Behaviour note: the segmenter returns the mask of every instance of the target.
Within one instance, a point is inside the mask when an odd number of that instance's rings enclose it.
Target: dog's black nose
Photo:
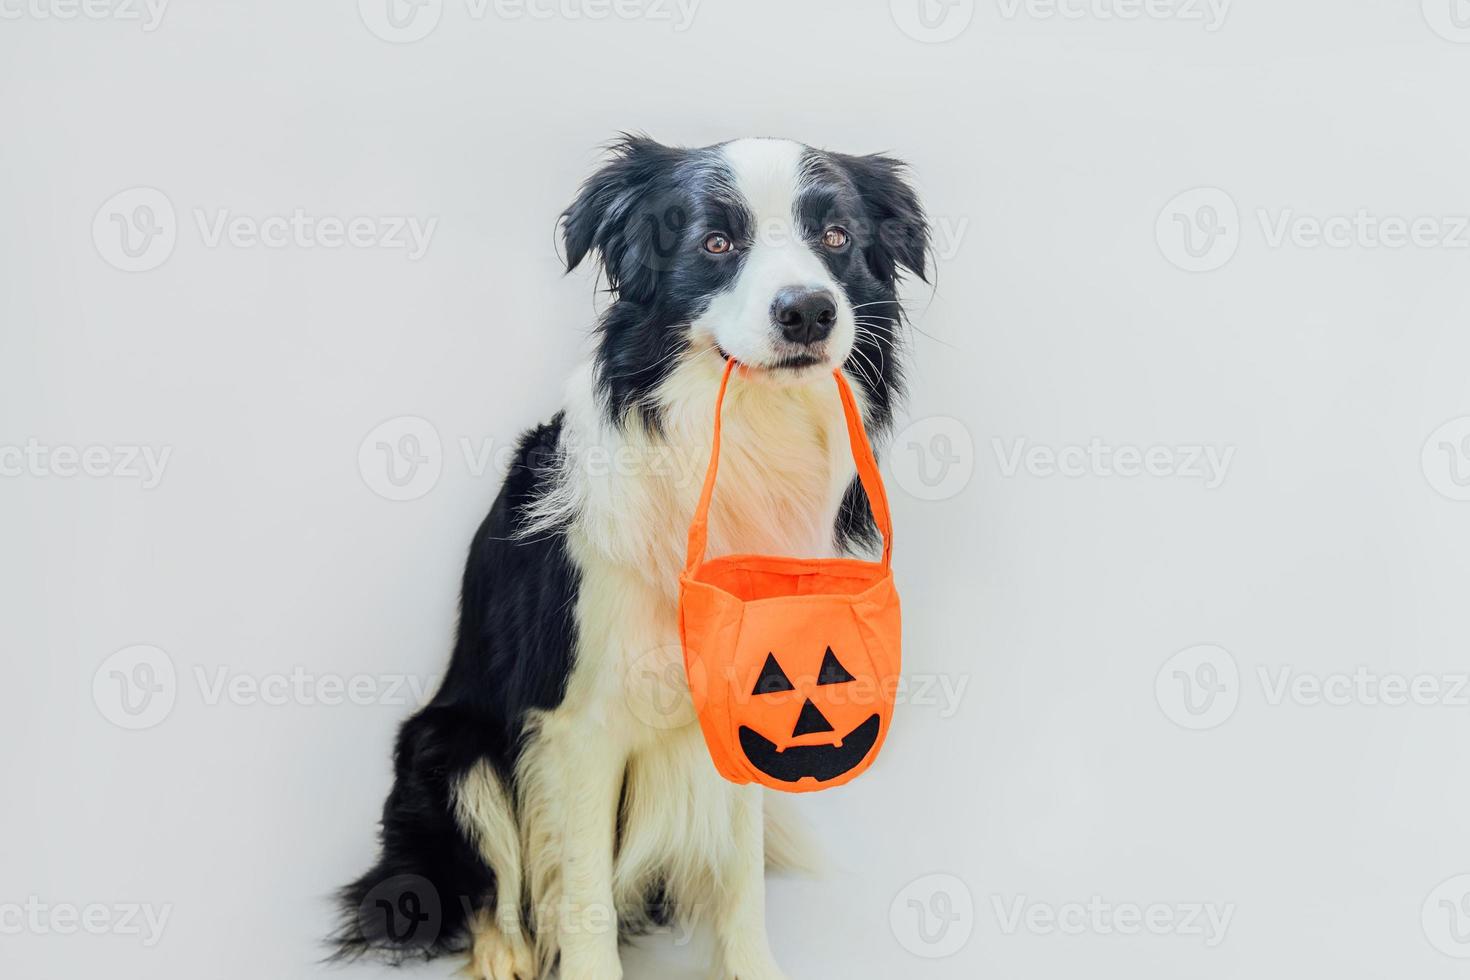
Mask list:
[[[837,309],[835,298],[829,290],[792,287],[779,291],[772,307],[772,317],[786,339],[794,343],[811,344],[824,340],[829,336],[836,321]]]

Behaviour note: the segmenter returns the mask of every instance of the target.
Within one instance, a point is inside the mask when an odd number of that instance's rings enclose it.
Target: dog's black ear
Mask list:
[[[592,252],[596,251],[611,289],[624,298],[644,303],[652,298],[657,273],[668,265],[669,222],[683,213],[674,199],[672,172],[681,152],[643,136],[625,135],[610,147],[610,159],[582,185],[577,197],[561,217],[567,270],[573,270]]]
[[[873,228],[867,256],[870,267],[879,278],[890,284],[896,280],[899,267],[906,268],[927,283],[927,257],[930,245],[930,232],[927,218],[916,194],[908,182],[908,167],[903,162],[881,154],[863,156],[836,155],[852,178],[863,201]]]

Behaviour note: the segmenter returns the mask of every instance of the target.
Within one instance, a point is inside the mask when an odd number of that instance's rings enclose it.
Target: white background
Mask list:
[[[497,468],[465,461],[551,414],[597,313],[590,275],[561,276],[554,220],[618,129],[694,145],[763,133],[908,159],[940,233],[937,288],[909,290],[916,321],[910,406],[890,457],[909,673],[918,680],[877,768],[849,788],[800,800],[835,868],[826,880],[773,882],[769,916],[776,953],[794,978],[1463,977],[1470,948],[1470,850],[1466,620],[1470,580],[1470,298],[1467,178],[1470,11],[1447,0],[1239,2],[1223,12],[1175,4],[931,2],[929,29],[904,0],[704,0],[686,25],[671,4],[632,18],[430,2],[395,44],[380,1],[177,3],[148,31],[145,9],[9,0],[0,5],[0,567],[5,667],[0,724],[0,971],[10,977],[314,977],[332,889],[369,866],[395,729],[415,700],[397,679],[428,685],[447,661],[464,549],[498,488]],[[300,210],[309,218],[436,221],[428,249],[216,242],[205,233],[224,212],[252,223]],[[409,501],[388,501],[371,431],[404,415],[426,419],[442,447]],[[1379,704],[1371,684],[1327,705],[1277,684],[1362,671],[1438,688],[1431,704]],[[1042,456],[1096,440],[1105,449],[1171,447],[1158,474],[1127,476],[1090,460],[1062,476]],[[1309,225],[1362,211],[1373,221],[1433,218],[1425,245],[1386,247],[1372,230],[1313,245]],[[625,956],[631,978],[698,977],[707,948],[655,937]],[[1176,917],[1163,936],[1092,917],[1050,930],[1044,915],[1095,900]],[[155,943],[119,921],[138,902],[170,916]],[[1232,452],[1221,481],[1191,474],[1189,446]],[[114,217],[166,230],[128,261]],[[1185,927],[1191,902],[1231,915],[1223,937]],[[171,453],[155,487],[126,449]],[[57,908],[96,905],[100,935],[80,930]],[[334,682],[367,684],[366,704],[331,704]],[[86,476],[64,450],[108,447]],[[445,960],[404,976],[447,977],[459,964]],[[272,677],[309,678],[281,695]]]

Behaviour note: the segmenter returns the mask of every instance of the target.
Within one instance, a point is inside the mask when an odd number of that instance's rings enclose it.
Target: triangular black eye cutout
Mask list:
[[[851,682],[856,680],[837,659],[829,646],[826,650],[817,681],[818,685],[827,685]]]
[[[753,694],[758,695],[793,691],[795,688],[775,659],[773,653],[769,653],[768,657],[756,682]]]
[[[809,734],[830,732],[834,731],[833,727],[812,701],[808,699],[805,702],[792,734],[792,738]]]

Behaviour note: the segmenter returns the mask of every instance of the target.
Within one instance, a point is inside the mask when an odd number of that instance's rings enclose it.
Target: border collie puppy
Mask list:
[[[905,271],[925,278],[928,222],[899,162],[886,156],[848,156],[777,139],[743,139],[702,149],[670,148],[646,138],[627,136],[583,187],[561,221],[569,270],[595,255],[614,299],[600,322],[596,352],[567,385],[563,411],[522,437],[515,464],[471,547],[464,575],[458,638],[445,679],[432,701],[403,725],[397,741],[394,784],[383,811],[380,862],[343,891],[339,957],[376,954],[392,961],[468,951],[470,975],[488,980],[538,980],[559,967],[563,980],[618,980],[619,938],[676,920],[713,929],[725,978],[768,980],[781,977],[765,937],[764,866],[800,863],[799,836],[766,816],[761,789],[724,782],[707,755],[685,680],[677,626],[677,583],[711,442],[715,392],[727,358],[747,366],[726,399],[719,483],[709,521],[709,552],[827,557],[875,540],[866,498],[856,478],[832,370],[840,365],[854,386],[870,434],[885,432],[899,388],[901,310],[895,290]]]

